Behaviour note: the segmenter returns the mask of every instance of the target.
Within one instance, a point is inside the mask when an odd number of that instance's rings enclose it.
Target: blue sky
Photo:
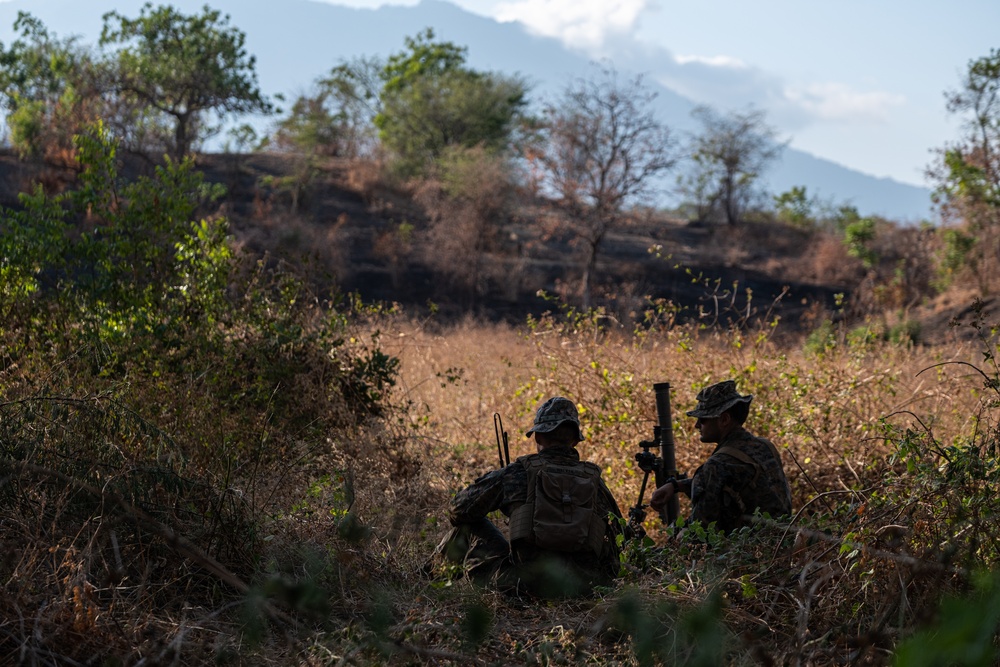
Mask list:
[[[505,21],[519,20],[538,33],[561,39],[566,45],[594,57],[607,57],[616,62],[624,60],[692,99],[724,108],[744,109],[751,105],[766,110],[770,121],[794,147],[868,174],[926,186],[923,171],[933,158],[933,150],[958,137],[958,123],[945,112],[944,92],[958,87],[967,62],[1000,47],[1000,0],[836,0],[449,0],[468,11]],[[319,0],[346,6],[372,8],[387,4],[414,5],[418,0]]]

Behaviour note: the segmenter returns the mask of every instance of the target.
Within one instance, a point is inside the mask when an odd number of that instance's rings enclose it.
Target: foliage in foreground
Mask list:
[[[230,247],[224,219],[197,219],[202,204],[216,193],[187,162],[167,162],[153,177],[125,183],[118,175],[114,147],[98,130],[79,139],[82,169],[78,187],[62,195],[30,194],[0,217],[0,292],[3,296],[0,368],[0,519],[4,526],[2,653],[26,664],[133,663],[141,657],[196,663],[228,654],[264,620],[295,625],[291,612],[310,618],[333,604],[325,594],[316,599],[313,588],[285,583],[286,572],[324,580],[326,586],[349,579],[329,541],[351,545],[366,534],[354,516],[350,463],[365,461],[358,482],[416,465],[400,452],[381,418],[399,363],[380,351],[376,337],[354,331],[351,314],[359,303],[318,303],[288,270],[262,262],[245,265]],[[320,501],[332,532],[316,543],[308,533],[289,540]]]

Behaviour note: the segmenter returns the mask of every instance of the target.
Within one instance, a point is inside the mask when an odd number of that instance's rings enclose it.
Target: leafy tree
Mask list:
[[[374,119],[380,107],[379,96],[384,61],[373,57],[363,57],[345,61],[333,68],[329,74],[315,83],[312,91],[298,96],[286,116],[278,121],[276,130],[269,143],[279,150],[291,150],[312,156],[325,155],[344,155],[354,157],[370,152],[375,136]]]
[[[808,196],[805,186],[794,186],[790,190],[773,197],[773,201],[778,219],[797,226],[807,226],[813,219],[814,201]]]
[[[22,157],[35,156],[68,164],[73,162],[73,135],[102,115],[106,82],[100,62],[90,50],[78,44],[75,38],[59,39],[48,31],[40,20],[24,12],[19,12],[13,29],[21,34],[8,48],[0,48],[0,102],[7,114],[6,118],[12,145]]]
[[[944,218],[960,227],[975,240],[974,246],[963,250],[979,279],[981,292],[989,291],[1000,255],[1000,49],[993,49],[989,55],[969,62],[961,88],[948,94],[947,110],[963,118],[962,135],[957,141],[941,149],[939,163],[931,168],[929,174],[939,182],[933,197],[939,203]]]
[[[859,218],[845,225],[844,242],[850,256],[860,259],[866,268],[873,268],[879,258],[877,254],[870,246],[876,235],[875,222],[872,218]]]
[[[681,179],[681,190],[694,201],[699,219],[708,220],[720,218],[731,224],[738,224],[755,197],[757,181],[767,166],[781,155],[785,145],[777,143],[775,130],[766,124],[764,111],[752,110],[721,115],[706,106],[699,106],[692,113],[702,124],[703,130],[692,139],[691,155],[694,165],[693,171]]]
[[[540,143],[528,153],[543,187],[557,194],[575,232],[586,246],[581,288],[583,307],[590,307],[592,281],[600,250],[607,235],[627,218],[629,206],[638,203],[653,190],[656,178],[676,165],[675,142],[668,128],[656,118],[652,105],[655,95],[644,84],[641,76],[623,82],[612,68],[605,68],[597,76],[577,80],[568,85],[559,100],[545,109]]]
[[[257,86],[254,56],[248,55],[244,47],[245,33],[229,25],[229,18],[205,5],[201,14],[186,16],[170,6],[154,7],[148,2],[134,20],[113,11],[103,15],[104,24],[99,44],[103,47],[117,47],[114,57],[116,82],[122,95],[134,99],[150,118],[165,117],[173,123],[172,139],[166,141],[171,154],[178,158],[188,154],[192,147],[215,130],[208,125],[208,114],[220,116],[257,112],[270,113],[273,107]]]
[[[433,30],[427,28],[415,37],[405,39],[406,49],[384,60],[369,56],[341,62],[325,77],[316,81],[311,92],[298,97],[287,116],[280,121],[270,143],[277,148],[312,154],[364,155],[373,152],[376,139],[394,155],[399,172],[407,177],[424,173],[452,147],[472,148],[477,145],[492,153],[508,148],[526,102],[526,86],[520,79],[472,69],[466,65],[466,49],[449,42],[435,42]]]
[[[976,245],[976,238],[960,229],[952,228],[944,228],[940,230],[941,243],[937,264],[938,284],[941,289],[946,288],[955,282],[956,277],[966,273],[970,265],[970,256]]]
[[[339,132],[340,152],[346,155],[355,156],[370,153],[377,140],[374,120],[381,111],[381,99],[380,95],[381,77],[386,62],[380,58],[362,56],[341,63],[332,69],[327,77],[320,80],[319,85],[335,111],[334,115]]]
[[[506,149],[525,104],[526,86],[520,79],[474,70],[466,66],[466,49],[449,42],[435,42],[433,30],[426,29],[414,38],[406,38],[406,49],[389,57],[380,75],[382,85],[379,96],[379,110],[373,119],[383,144],[398,156],[402,173],[410,175],[420,173],[450,146],[470,147],[480,145],[491,151]]]

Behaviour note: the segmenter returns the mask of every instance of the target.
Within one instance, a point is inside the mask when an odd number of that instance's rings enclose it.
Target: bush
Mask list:
[[[338,574],[313,587],[294,542],[273,538],[295,532],[277,519],[299,510],[315,479],[345,466],[346,451],[360,464],[363,479],[418,467],[386,428],[399,361],[380,349],[379,335],[355,330],[356,321],[379,313],[350,298],[320,303],[286,267],[259,262],[246,267],[230,246],[225,219],[196,217],[198,210],[218,193],[188,162],[168,162],[151,177],[127,183],[118,174],[113,144],[99,131],[78,140],[82,169],[78,188],[60,195],[36,194],[22,198],[22,211],[0,211],[0,293],[4,298],[0,345],[0,523],[12,529],[4,535],[5,551],[20,556],[0,561],[7,593],[0,605],[4,618],[32,618],[0,639],[0,651],[32,656],[35,661],[131,663],[140,655],[171,656],[189,665],[236,651],[241,630],[236,608],[246,601],[266,623],[293,624],[289,612],[312,617],[327,606],[334,586],[358,585],[360,579],[332,556],[324,567]],[[346,549],[371,533],[356,514],[349,475],[343,473],[331,549]],[[168,620],[194,617],[195,630]],[[389,488],[382,478],[371,486]]]
[[[890,343],[898,345],[912,345],[920,342],[921,326],[920,321],[906,319],[890,327],[887,336]]]

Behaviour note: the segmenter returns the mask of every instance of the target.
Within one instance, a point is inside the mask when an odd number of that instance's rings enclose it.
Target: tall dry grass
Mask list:
[[[937,436],[946,441],[967,431],[976,413],[978,394],[974,377],[954,367],[934,367],[944,361],[977,362],[981,354],[976,343],[957,344],[946,349],[869,344],[845,345],[819,353],[771,343],[771,331],[708,331],[695,325],[640,332],[601,328],[596,320],[567,325],[552,318],[524,328],[468,322],[443,330],[407,323],[383,338],[386,351],[401,358],[398,397],[412,404],[408,416],[437,454],[449,461],[456,487],[498,465],[493,416],[499,412],[510,435],[511,458],[533,452],[533,442],[524,437],[539,403],[552,394],[574,399],[581,411],[585,439],[580,454],[601,465],[622,506],[635,501],[640,474],[632,461],[640,440],[651,439],[656,417],[652,385],[670,381],[678,468],[691,474],[713,446],[699,443],[692,419],[685,416],[701,387],[728,378],[735,379],[742,391],[755,395],[747,428],[779,445],[799,508],[819,493],[855,487],[866,472],[890,453],[875,428],[881,419],[912,425],[916,418],[934,421]]]
[[[277,414],[256,414],[262,455],[213,486],[224,469],[211,456],[237,424],[216,408],[167,424],[174,435],[216,445],[202,449],[204,473],[183,495],[137,476],[138,465],[126,461],[119,470],[80,457],[81,473],[54,474],[66,464],[37,458],[9,473],[6,502],[29,510],[6,516],[7,625],[0,623],[4,655],[43,665],[63,657],[124,656],[128,661],[292,665],[367,664],[889,664],[895,648],[932,616],[940,595],[966,589],[975,559],[991,563],[999,549],[989,542],[992,506],[983,502],[984,477],[967,482],[953,465],[951,493],[934,472],[959,457],[993,428],[982,340],[938,348],[894,345],[837,332],[825,346],[790,344],[774,321],[722,330],[678,324],[661,308],[644,328],[628,331],[603,315],[566,310],[516,327],[469,321],[450,326],[379,312],[350,329],[350,341],[368,341],[401,361],[390,407],[345,429],[281,428]],[[555,394],[571,397],[582,409],[584,457],[599,463],[624,512],[636,501],[642,476],[633,457],[656,423],[652,384],[671,382],[678,466],[689,475],[708,454],[685,415],[700,387],[726,377],[755,396],[748,427],[778,444],[793,487],[796,516],[726,538],[708,532],[699,540],[676,540],[653,518],[645,525],[654,542],[626,544],[622,579],[592,598],[552,603],[509,597],[477,587],[453,570],[428,567],[431,551],[447,530],[446,511],[450,495],[499,463],[492,416],[499,412],[510,435],[511,458],[533,450],[523,435],[540,400]],[[79,451],[130,440],[129,421],[105,419],[117,409],[99,406],[66,433],[79,435]],[[172,395],[138,381],[128,393],[143,412]],[[303,383],[282,399],[318,404],[323,394]],[[0,424],[19,437],[36,433],[11,417]],[[228,550],[207,539],[225,527]],[[117,488],[72,480],[102,480],[112,473]],[[30,520],[43,500],[47,523]],[[33,418],[18,405],[8,403],[9,414]],[[45,437],[59,439],[65,451],[67,438],[49,427]],[[166,437],[151,429],[151,444]]]
[[[684,412],[693,407],[698,388],[729,377],[755,396],[747,427],[778,444],[793,489],[795,516],[787,523],[761,521],[755,529],[725,538],[710,532],[700,541],[678,541],[653,518],[646,523],[654,544],[627,544],[626,577],[594,599],[549,606],[503,597],[441,574],[427,586],[412,578],[420,598],[385,603],[409,620],[390,627],[401,637],[392,655],[441,664],[891,664],[896,647],[932,618],[940,595],[966,589],[977,547],[956,545],[965,555],[946,554],[948,512],[963,513],[958,504],[944,509],[933,470],[907,477],[908,465],[920,459],[902,453],[901,440],[930,449],[970,442],[970,432],[987,432],[982,347],[986,340],[937,348],[869,341],[840,332],[834,345],[817,349],[776,335],[774,322],[722,331],[689,325],[622,331],[597,315],[568,312],[515,327],[469,321],[446,328],[408,321],[380,322],[384,349],[402,360],[396,398],[408,407],[403,418],[410,446],[427,456],[423,479],[432,481],[434,502],[420,506],[436,519],[425,525],[421,542],[411,535],[404,570],[417,572],[430,544],[444,533],[447,497],[499,463],[492,415],[499,412],[510,435],[510,458],[533,451],[524,434],[541,399],[557,394],[572,398],[581,409],[585,440],[580,446],[583,457],[599,463],[624,512],[637,500],[642,474],[633,461],[640,439],[651,439],[655,416],[652,384],[671,382],[678,467],[690,475],[712,448],[699,442]],[[482,618],[486,632],[470,645],[468,618]],[[382,510],[374,506],[358,510],[371,517]],[[956,498],[972,487],[955,487]]]

